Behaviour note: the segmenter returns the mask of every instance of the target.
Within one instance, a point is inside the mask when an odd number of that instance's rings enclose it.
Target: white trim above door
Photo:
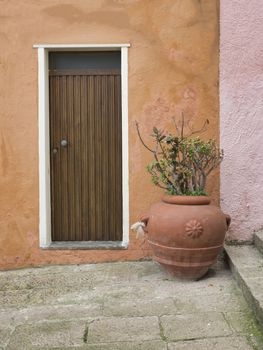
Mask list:
[[[38,111],[39,143],[39,244],[41,248],[62,249],[121,249],[128,247],[129,239],[129,180],[128,147],[128,50],[129,44],[97,44],[99,45],[80,44],[76,45],[72,44],[40,44],[32,46],[38,49]],[[84,50],[91,51],[104,51],[121,50],[121,83],[122,105],[122,168],[123,218],[123,230],[122,241],[118,242],[98,242],[94,241],[80,242],[59,242],[53,243],[51,237],[51,206],[50,183],[50,146],[49,123],[49,91],[48,60],[48,52],[53,51],[64,51],[62,50],[73,51]]]

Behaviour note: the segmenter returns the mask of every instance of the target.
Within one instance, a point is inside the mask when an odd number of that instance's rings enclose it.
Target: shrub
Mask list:
[[[190,132],[188,135],[184,135],[185,128],[184,118],[182,114],[182,118],[180,130],[174,118],[176,134],[167,133],[153,126],[153,132],[150,136],[154,139],[155,149],[151,149],[144,141],[140,133],[138,122],[136,120],[136,127],[138,135],[144,147],[153,154],[153,161],[147,165],[147,169],[151,176],[152,181],[155,185],[160,187],[172,195],[207,195],[205,188],[208,175],[220,164],[223,158],[223,151],[218,148],[215,141],[211,139],[207,141],[203,140],[198,136],[192,136],[204,131],[209,123],[208,119],[201,130],[194,131],[190,125],[187,125]]]

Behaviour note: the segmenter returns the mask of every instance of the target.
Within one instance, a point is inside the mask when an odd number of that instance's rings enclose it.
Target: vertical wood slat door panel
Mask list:
[[[122,241],[122,145],[121,112],[121,82],[120,75],[55,75],[50,75],[50,113],[51,173],[51,201],[52,241]],[[61,140],[68,140],[68,146],[61,146]]]

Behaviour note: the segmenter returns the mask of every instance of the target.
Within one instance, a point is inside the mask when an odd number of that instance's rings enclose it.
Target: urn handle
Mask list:
[[[145,214],[141,216],[140,221],[144,223],[145,225],[146,226],[142,229],[147,233],[148,233],[147,226],[149,219],[149,214]]]
[[[231,218],[230,215],[226,214],[225,215],[226,219],[227,229],[227,231],[229,227],[231,222]]]

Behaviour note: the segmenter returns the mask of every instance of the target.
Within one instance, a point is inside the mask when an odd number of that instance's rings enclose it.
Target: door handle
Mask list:
[[[61,145],[62,147],[66,147],[68,145],[68,141],[64,139],[62,140],[61,141]]]

